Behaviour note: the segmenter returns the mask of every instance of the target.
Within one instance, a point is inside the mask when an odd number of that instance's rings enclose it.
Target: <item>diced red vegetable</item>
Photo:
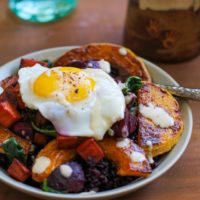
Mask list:
[[[43,145],[47,144],[48,141],[47,136],[41,133],[35,133],[34,138],[34,143],[39,145]]]
[[[60,149],[69,149],[75,147],[76,147],[78,139],[78,137],[74,136],[67,136],[57,135],[57,144]]]
[[[31,176],[31,173],[29,169],[23,164],[18,160],[16,159],[14,159],[12,163],[9,167],[7,171],[9,175],[19,181],[24,182],[27,178]]]
[[[25,104],[22,99],[20,92],[20,88],[19,84],[16,84],[16,86],[12,88],[11,92],[15,94],[16,99],[18,108],[23,109],[25,109],[26,105],[25,107]]]
[[[5,127],[7,128],[11,126],[13,123],[19,120],[21,116],[20,115],[20,114],[12,104],[7,101],[3,101],[5,102],[0,102],[0,124]]]
[[[35,65],[35,64],[39,64],[45,67],[48,67],[48,63],[47,62],[39,61],[32,59],[24,59],[22,58],[20,63],[20,67],[18,68],[31,67]]]
[[[25,109],[26,106],[22,99],[21,95],[17,95],[17,106],[21,109]]]
[[[101,148],[93,138],[89,138],[91,139],[88,139],[84,142],[78,146],[77,151],[77,152],[86,162],[90,162],[92,159],[92,162],[97,163],[101,160],[103,159],[104,155],[104,154]]]
[[[9,77],[8,77],[5,79],[1,81],[0,82],[1,87],[5,90],[5,89],[9,87],[14,87],[17,83],[18,85],[18,75],[13,75]]]

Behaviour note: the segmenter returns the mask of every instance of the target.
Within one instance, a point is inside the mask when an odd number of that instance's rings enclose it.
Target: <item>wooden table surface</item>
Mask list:
[[[47,48],[61,46],[83,44],[93,42],[110,42],[123,44],[123,34],[125,17],[127,4],[127,0],[83,0],[79,1],[78,7],[74,13],[58,22],[45,24],[34,24],[22,21],[18,19],[7,10],[6,0],[0,0],[0,65],[18,56],[34,51]],[[200,112],[200,103],[194,102],[190,102],[193,111],[194,123],[193,134],[191,140],[187,149],[181,158],[169,171],[149,185],[127,196],[119,199],[127,199],[142,200],[146,199],[151,200],[199,200],[200,198]],[[184,63],[169,65],[160,64],[160,66],[176,79],[181,85],[189,87],[200,87],[200,57]],[[0,184],[0,200],[9,200],[18,199],[23,200],[27,199],[31,200],[36,198],[27,195],[17,191],[1,183]]]

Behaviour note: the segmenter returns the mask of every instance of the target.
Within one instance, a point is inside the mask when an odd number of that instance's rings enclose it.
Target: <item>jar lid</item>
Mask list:
[[[139,5],[140,9],[145,10],[145,9],[149,9],[159,11],[177,10],[187,10],[191,8],[195,11],[199,10],[200,6],[200,0],[139,0]]]

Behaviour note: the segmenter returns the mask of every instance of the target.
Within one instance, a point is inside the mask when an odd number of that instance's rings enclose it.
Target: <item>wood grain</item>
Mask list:
[[[126,13],[127,0],[92,0],[83,0],[79,1],[78,7],[74,13],[67,17],[57,22],[45,24],[35,24],[22,21],[16,18],[7,8],[7,1],[1,0],[0,3],[0,65],[18,56],[41,49],[59,46],[83,44],[93,42],[111,42],[121,44],[123,43],[123,35],[125,15]],[[146,199],[151,200],[166,200],[170,199],[175,200],[200,200],[200,123],[200,104],[196,102],[191,102],[191,106],[193,111],[194,122],[194,126],[192,138],[188,147],[181,159],[165,174],[147,186],[135,192],[120,199],[135,200],[142,200]],[[200,57],[191,61],[179,64],[167,65],[159,65],[175,78],[181,85],[189,87],[196,87],[200,88]],[[0,200],[9,200],[18,199],[23,200],[27,199],[31,200],[36,198],[32,197],[10,188],[2,183],[0,183]]]

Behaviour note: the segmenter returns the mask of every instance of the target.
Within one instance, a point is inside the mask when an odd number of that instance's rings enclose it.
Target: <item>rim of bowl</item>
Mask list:
[[[89,199],[106,198],[104,197],[111,198],[118,197],[126,194],[136,190],[148,184],[162,175],[172,167],[179,159],[184,152],[190,140],[192,132],[193,122],[192,112],[190,107],[186,100],[181,102],[185,108],[188,115],[187,128],[188,130],[184,142],[175,157],[164,167],[160,169],[148,177],[129,184],[118,188],[106,191],[94,193],[94,194],[89,193],[77,194],[61,194],[45,192],[39,189],[17,181],[8,176],[4,177],[0,176],[0,181],[24,193],[31,194],[31,195],[43,198],[49,198],[54,199],[52,198],[65,199]],[[67,46],[51,48],[41,50],[32,52],[16,58],[4,64],[0,67],[0,71],[6,68],[16,62],[23,57],[30,57],[47,52],[52,52],[63,51],[63,53],[68,50],[78,47],[77,45],[75,46]],[[169,81],[175,85],[179,84],[166,72],[162,69],[158,67],[158,66],[143,58],[141,58],[144,62],[147,68],[151,68],[159,73],[163,74]],[[166,160],[168,156],[168,153],[165,157],[162,162]],[[1,171],[5,171],[2,168]]]

